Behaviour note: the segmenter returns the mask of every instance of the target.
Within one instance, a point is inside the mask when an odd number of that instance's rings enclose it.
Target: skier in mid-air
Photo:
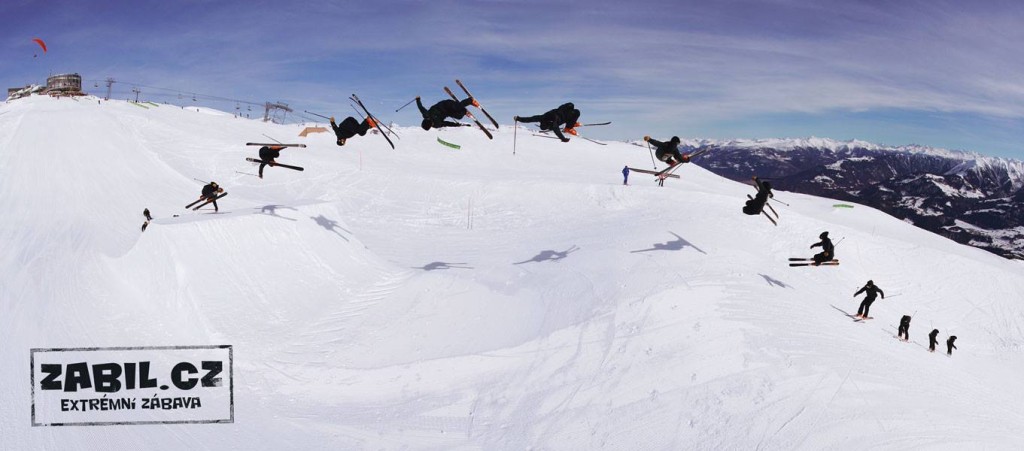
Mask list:
[[[424,107],[419,96],[414,98],[423,118],[421,126],[424,130],[430,130],[431,128],[454,127],[459,127],[465,125],[459,122],[455,122],[445,121],[449,117],[460,120],[468,114],[467,106],[471,105],[479,107],[479,103],[471,97],[458,101],[451,99],[446,99],[438,102],[428,109]]]
[[[579,126],[580,110],[576,109],[572,102],[567,102],[554,109],[548,111],[542,115],[528,116],[527,117],[517,116],[513,117],[515,121],[527,123],[539,123],[539,127],[541,131],[551,130],[563,142],[569,142],[569,139],[563,135],[563,131],[572,135],[577,135],[575,128]]]
[[[773,198],[772,187],[770,183],[766,181],[762,181],[755,175],[753,179],[757,189],[757,192],[753,199],[748,200],[743,208],[743,212],[748,215],[757,215],[761,214],[769,198]]]
[[[261,161],[258,171],[258,175],[262,180],[264,168],[268,165],[274,166],[276,158],[280,157],[280,152],[285,146],[264,146],[259,149],[259,157]]]
[[[930,353],[935,351],[935,347],[937,343],[937,335],[939,334],[939,330],[937,329],[933,329],[933,330],[929,335],[929,349]]]
[[[834,247],[831,241],[828,237],[828,231],[820,233],[819,237],[821,241],[810,246],[811,249],[818,247],[822,247],[822,252],[814,255],[812,258],[814,261],[813,265],[818,266],[822,263],[834,259]]]
[[[900,324],[898,328],[898,337],[903,341],[909,341],[909,327],[911,320],[911,316],[905,315],[900,319]]]
[[[345,119],[339,124],[335,124],[335,119],[333,116],[329,118],[330,124],[336,135],[337,139],[337,145],[341,146],[345,145],[346,141],[356,135],[364,136],[370,128],[374,127],[376,123],[372,118],[368,117],[361,122],[350,116]]]
[[[663,142],[654,139],[649,136],[644,136],[643,140],[651,144],[655,149],[655,158],[668,164],[670,169],[678,164],[690,162],[689,155],[684,155],[680,152],[679,147],[681,141],[678,136],[673,136],[669,141]]]
[[[870,306],[875,300],[880,293],[883,300],[885,296],[884,292],[874,284],[872,280],[868,280],[866,285],[856,292],[853,296],[855,297],[863,292],[866,293],[866,297],[859,306],[857,314],[854,318],[863,319],[869,319],[869,310]]]
[[[223,188],[219,187],[217,183],[212,181],[203,187],[201,192],[200,201],[211,201],[214,207],[216,213],[219,209],[216,200],[215,200],[219,194],[223,192]]]
[[[947,355],[951,356],[952,352],[953,349],[957,349],[957,348],[954,343],[957,338],[956,336],[950,336],[947,340]]]

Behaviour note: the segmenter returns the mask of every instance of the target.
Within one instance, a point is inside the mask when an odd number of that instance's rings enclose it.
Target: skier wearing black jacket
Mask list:
[[[834,259],[834,247],[831,241],[828,237],[828,231],[820,233],[819,237],[821,241],[810,246],[811,250],[816,247],[822,247],[822,252],[817,254],[812,257],[814,261],[813,265],[817,266],[824,262]]]
[[[905,314],[901,319],[900,324],[898,330],[898,337],[904,341],[909,341],[909,327],[911,320],[911,316]]]
[[[957,349],[957,348],[954,343],[957,338],[956,336],[950,336],[947,340],[947,355],[951,356],[952,352],[953,349]]]
[[[757,188],[757,193],[753,199],[746,201],[743,212],[748,215],[757,215],[761,213],[770,196],[773,198],[772,187],[770,183],[766,181],[761,181],[758,177],[754,176],[753,179]]]
[[[357,135],[364,136],[370,128],[374,127],[376,124],[372,118],[368,117],[361,122],[350,116],[343,120],[340,124],[335,124],[335,117],[330,117],[330,124],[337,137],[337,146],[343,146],[347,139]]]
[[[525,117],[515,116],[514,120],[519,122],[530,123],[538,122],[541,130],[551,130],[563,142],[569,142],[569,139],[563,135],[561,126],[565,125],[564,132],[574,135],[578,135],[574,128],[580,125],[578,122],[580,115],[580,110],[576,109],[573,103],[569,102],[561,105],[557,108],[540,115]]]
[[[259,156],[262,161],[259,166],[258,173],[259,178],[263,179],[263,171],[266,165],[274,166],[276,158],[280,157],[280,152],[285,146],[264,146],[259,149]]]
[[[458,120],[466,116],[468,105],[480,106],[472,97],[459,101],[448,99],[438,102],[428,109],[424,108],[419,96],[416,96],[416,102],[417,106],[420,111],[423,118],[421,126],[424,130],[430,130],[431,128],[452,127],[457,127],[465,125],[463,123],[446,121],[446,118],[451,117]]]
[[[884,293],[879,287],[875,286],[872,280],[868,280],[866,285],[856,292],[853,296],[855,297],[864,291],[866,293],[866,297],[862,302],[859,307],[857,315],[854,317],[861,319],[868,319],[870,306],[875,300],[878,295],[881,294],[883,300],[885,296]]]
[[[935,347],[937,343],[937,335],[939,334],[939,330],[937,329],[933,329],[933,330],[929,335],[929,349],[930,353],[935,351]]]
[[[201,193],[200,200],[204,200],[211,201],[215,209],[215,212],[219,210],[217,203],[215,199],[219,193],[223,192],[223,188],[219,187],[217,183],[212,181],[203,187]]]
[[[655,158],[668,164],[672,167],[680,163],[688,163],[690,160],[689,156],[681,154],[679,149],[680,139],[678,136],[673,136],[668,142],[663,142],[653,139],[649,136],[644,136],[644,140],[655,147]]]

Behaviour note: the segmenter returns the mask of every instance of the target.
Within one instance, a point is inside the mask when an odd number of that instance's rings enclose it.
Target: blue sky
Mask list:
[[[678,136],[701,138],[824,137],[865,140],[885,144],[922,144],[1022,159],[1024,150],[1024,3],[1008,1],[633,1],[397,1],[345,2],[187,1],[79,2],[6,0],[0,4],[0,80],[9,87],[43,82],[49,73],[79,72],[96,93],[95,81],[113,76],[116,96],[126,98],[135,84],[149,100],[189,103],[192,91],[207,105],[234,111],[235,102],[213,102],[201,94],[253,101],[285,101],[297,108],[343,116],[354,114],[345,97],[356,92],[378,116],[411,126],[420,121],[414,107],[393,111],[418,94],[429,104],[446,97],[440,88],[461,77],[500,123],[510,122],[513,115],[536,115],[571,100],[582,110],[581,122],[614,121],[611,126],[587,129],[588,136],[611,139]],[[30,39],[42,37],[50,48],[44,55]]]

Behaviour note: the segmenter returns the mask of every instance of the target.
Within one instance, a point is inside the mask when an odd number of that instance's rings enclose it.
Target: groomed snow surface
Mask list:
[[[648,175],[635,173],[623,187],[622,166],[652,167],[647,150],[620,142],[601,147],[578,138],[565,145],[503,124],[492,142],[475,129],[428,131],[402,127],[395,151],[379,136],[356,137],[340,148],[329,133],[299,138],[300,125],[277,125],[163,105],[145,109],[123,102],[32,97],[0,105],[0,449],[708,449],[1024,449],[1022,265],[939,237],[864,206],[833,208],[835,201],[779,191],[780,225],[739,211],[752,187],[722,179],[691,163],[661,189]],[[234,424],[31,427],[29,353],[32,348],[201,345],[234,345],[235,420]],[[257,156],[244,142],[268,140],[262,134],[310,147],[284,150],[279,162],[306,167],[304,173],[270,166],[261,181],[244,158]],[[824,229],[838,242],[839,267],[789,268],[787,257],[806,257]],[[184,211],[203,185],[192,178],[218,181],[229,193],[217,213]],[[889,296],[876,301],[865,324],[850,321],[861,299],[851,295],[870,278]],[[894,338],[903,314],[913,314],[909,344]],[[927,334],[939,328],[940,352],[927,353]],[[138,232],[146,206],[157,219],[145,233]],[[952,358],[944,353],[948,335],[959,336]],[[437,137],[463,146],[459,151],[436,143]]]

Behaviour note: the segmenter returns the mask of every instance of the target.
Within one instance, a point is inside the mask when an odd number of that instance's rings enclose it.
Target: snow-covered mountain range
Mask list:
[[[633,173],[623,185],[622,166],[651,167],[647,150],[624,143],[559,142],[502,124],[490,141],[479,130],[399,128],[395,151],[379,136],[355,137],[339,148],[330,133],[298,137],[303,126],[262,123],[211,110],[125,102],[31,96],[0,105],[0,446],[14,450],[205,449],[1022,449],[1024,363],[1024,274],[1021,264],[932,234],[870,207],[834,208],[835,200],[780,190],[779,225],[739,211],[752,188],[689,163],[661,187],[647,174]],[[171,347],[233,345],[233,419],[224,423],[79,426],[33,425],[42,387],[32,349]],[[309,147],[283,149],[279,162],[306,168],[301,172],[270,166],[260,180],[246,160],[268,136]],[[790,268],[788,257],[809,257],[820,232],[830,231],[841,266]],[[886,291],[865,323],[851,321],[860,299],[852,296],[869,278]],[[228,191],[217,212],[184,210],[211,179]],[[913,315],[909,343],[894,338],[902,315]],[[926,350],[930,330],[939,329],[939,352]],[[152,387],[127,396],[149,399],[164,393]],[[951,357],[943,346],[949,336],[960,337]],[[141,233],[143,207],[155,218]],[[68,411],[72,419],[96,413]]]
[[[860,141],[840,141],[818,138],[799,139],[745,140],[723,141],[691,140],[685,143],[691,147],[709,147],[715,150],[701,158],[700,164],[718,174],[737,180],[745,180],[754,174],[773,179],[778,188],[867,204],[926,229],[962,243],[982,248],[1010,258],[1024,258],[1024,184],[1024,161],[982,156],[978,154],[919,146],[886,147]]]

